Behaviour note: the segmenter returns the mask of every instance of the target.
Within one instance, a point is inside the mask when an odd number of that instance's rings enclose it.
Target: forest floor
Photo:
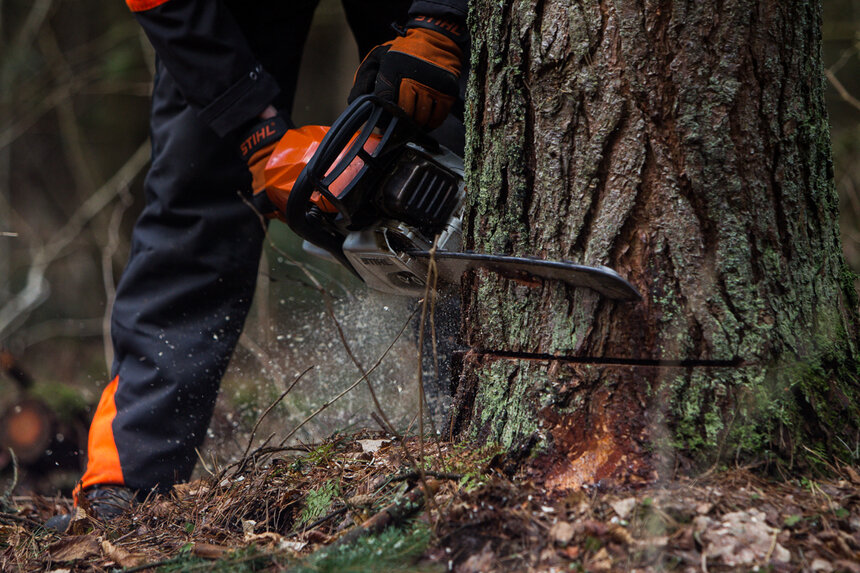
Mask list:
[[[550,496],[528,473],[506,474],[505,456],[495,448],[393,440],[378,433],[333,436],[323,443],[288,449],[264,448],[249,452],[239,464],[211,470],[209,477],[176,488],[168,495],[154,496],[113,522],[100,523],[79,507],[68,534],[55,534],[39,526],[49,515],[72,510],[68,499],[5,496],[0,520],[0,570],[5,571],[294,571],[298,572],[489,571],[860,571],[860,474],[853,468],[835,468],[834,478],[770,480],[740,467],[633,489],[596,487]],[[414,468],[428,468],[421,476]]]

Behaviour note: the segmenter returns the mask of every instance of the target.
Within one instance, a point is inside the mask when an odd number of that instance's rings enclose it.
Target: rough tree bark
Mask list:
[[[455,429],[462,435],[489,437],[509,446],[534,435],[545,441],[533,465],[543,468],[548,488],[566,488],[602,480],[653,480],[680,462],[712,463],[719,458],[855,460],[859,448],[857,296],[841,252],[820,52],[820,7],[817,2],[768,0],[657,0],[472,0],[473,68],[469,102],[467,247],[480,251],[534,255],[611,266],[634,283],[644,296],[643,302],[619,304],[552,283],[534,289],[486,274],[475,274],[464,283],[465,339],[470,348],[458,389]]]

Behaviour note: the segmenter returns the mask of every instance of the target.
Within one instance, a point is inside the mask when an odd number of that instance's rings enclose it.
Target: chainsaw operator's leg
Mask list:
[[[209,424],[220,382],[244,324],[253,295],[264,234],[259,218],[240,198],[240,189],[250,193],[251,177],[236,150],[237,142],[218,138],[186,102],[169,73],[159,64],[154,87],[151,122],[153,162],[145,182],[146,206],[134,229],[130,259],[118,287],[112,318],[112,337],[114,348],[113,380],[104,392],[90,429],[87,469],[81,487],[113,483],[144,491],[157,487],[162,490],[189,479]],[[286,113],[290,112],[301,53],[317,0],[282,2],[275,0],[250,4],[236,3],[236,17],[264,66],[277,79],[283,93],[274,103]]]
[[[82,485],[114,483],[145,491],[159,485],[164,489],[189,478],[196,459],[195,449],[202,443],[212,412],[219,384],[242,328],[254,290],[263,233],[259,218],[239,198],[238,190],[248,188],[248,170],[229,145],[224,145],[183,101],[171,78],[160,65],[154,87],[152,118],[153,162],[145,183],[147,203],[134,229],[130,259],[118,286],[112,317],[112,337],[115,354],[113,380],[103,395],[90,430],[88,467]]]

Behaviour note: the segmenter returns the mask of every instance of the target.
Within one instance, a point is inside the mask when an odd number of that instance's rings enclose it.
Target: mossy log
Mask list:
[[[536,461],[560,488],[601,480],[651,480],[682,461],[701,467],[720,459],[857,461],[859,437],[857,296],[841,251],[821,60],[820,7],[817,2],[748,1],[527,0],[512,2],[473,0],[469,19],[473,38],[472,73],[468,103],[466,247],[482,252],[540,256],[614,268],[636,285],[645,298],[641,303],[614,303],[586,290],[573,291],[557,283],[531,288],[481,272],[464,281],[464,335],[469,348],[458,390],[455,428],[462,436],[491,438],[508,445],[535,434],[545,439],[544,453]]]

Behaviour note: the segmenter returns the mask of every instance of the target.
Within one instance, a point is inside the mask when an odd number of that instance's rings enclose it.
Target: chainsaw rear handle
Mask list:
[[[419,141],[429,146],[437,145],[399,108],[373,95],[364,95],[354,100],[334,122],[311,159],[299,175],[290,193],[286,204],[285,217],[288,226],[301,237],[329,252],[350,270],[355,271],[344,255],[342,248],[345,235],[333,225],[326,224],[326,216],[310,201],[314,192],[318,192],[333,205],[347,227],[350,223],[352,215],[344,201],[348,200],[354,209],[355,203],[371,199],[351,193],[362,179],[366,185],[366,193],[372,192],[374,181],[382,176],[387,165],[386,155],[407,141]],[[361,170],[336,194],[331,190],[332,185],[357,158],[362,162]],[[381,140],[372,152],[365,151],[365,144],[376,130],[382,130]],[[372,181],[367,185],[367,177]]]

